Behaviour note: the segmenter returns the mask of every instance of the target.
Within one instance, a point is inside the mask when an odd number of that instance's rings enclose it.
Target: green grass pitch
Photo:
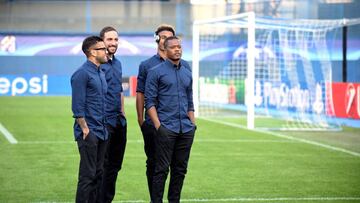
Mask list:
[[[282,136],[234,127],[198,118],[198,128],[192,150],[187,174],[182,193],[183,202],[347,202],[360,202],[360,129],[345,128],[342,132],[280,132]],[[70,97],[0,97],[0,122],[17,140],[19,144],[11,144],[0,132],[0,202],[74,202],[77,179],[79,156],[72,130],[73,122]],[[145,157],[142,138],[136,119],[135,102],[133,98],[126,98],[126,113],[128,121],[128,141],[123,166],[118,178],[115,202],[149,202],[145,173]],[[236,122],[229,119],[221,121]]]

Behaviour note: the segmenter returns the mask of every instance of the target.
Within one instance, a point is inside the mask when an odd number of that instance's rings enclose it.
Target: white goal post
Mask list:
[[[279,130],[337,130],[341,128],[333,117],[331,85],[332,79],[332,66],[331,57],[328,47],[339,33],[340,28],[346,25],[359,24],[359,19],[345,21],[341,20],[291,20],[262,18],[256,17],[254,12],[240,14],[207,20],[195,21],[193,25],[193,62],[192,66],[195,116],[235,120],[237,119],[250,129],[257,128],[263,128]]]

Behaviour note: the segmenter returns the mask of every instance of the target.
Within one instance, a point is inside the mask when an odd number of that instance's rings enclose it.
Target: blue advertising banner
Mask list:
[[[0,76],[0,96],[48,96],[71,95],[71,91],[70,76],[62,75],[64,76],[58,75],[36,74],[27,74],[23,75],[4,75]],[[131,94],[130,92],[133,85],[134,84],[130,84],[130,81],[128,77],[124,77],[122,87],[123,85],[123,92],[125,96],[130,96]]]
[[[36,74],[37,75],[29,74],[23,75],[2,75],[0,78],[0,96],[31,96],[38,95],[36,96],[49,95],[71,95],[70,76],[55,76],[43,74],[44,75]]]
[[[70,78],[73,72],[85,62],[86,58],[81,49],[82,42],[86,36],[65,36],[43,35],[0,35],[0,96],[21,96],[44,95],[71,95]],[[136,77],[138,73],[138,67],[140,62],[150,57],[156,53],[157,45],[152,36],[120,36],[118,49],[116,53],[117,58],[121,61],[123,69],[123,86],[125,95],[130,95],[129,77]],[[183,50],[190,53],[192,44],[188,41],[183,41]],[[185,54],[183,58],[187,55],[189,59],[190,54]]]

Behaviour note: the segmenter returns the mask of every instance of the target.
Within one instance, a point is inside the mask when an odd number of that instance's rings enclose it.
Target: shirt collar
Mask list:
[[[112,64],[116,59],[115,58],[115,54],[111,57],[112,58],[108,57],[108,63]]]
[[[89,60],[87,60],[85,64],[86,64],[86,68],[87,66],[90,70],[97,71],[95,72],[99,71],[99,67],[95,66],[97,65],[95,64]]]
[[[165,60],[165,62],[167,65],[176,69],[180,69],[182,65],[181,64],[181,60],[179,61],[179,65],[177,66],[174,64],[169,60]]]
[[[111,59],[113,61],[117,60],[116,59],[115,54],[114,54]]]
[[[160,56],[158,52],[155,56],[155,57],[161,61],[165,61],[165,59]]]

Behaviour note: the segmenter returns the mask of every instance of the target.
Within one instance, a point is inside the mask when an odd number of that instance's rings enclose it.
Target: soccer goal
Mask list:
[[[341,35],[342,27],[346,25],[358,24],[359,20],[350,21],[340,20],[292,20],[261,18],[257,17],[251,12],[231,16],[194,22],[193,27],[193,82],[194,95],[195,115],[206,118],[236,121],[250,129],[255,128],[262,128],[278,130],[340,130],[340,126],[333,117],[333,104],[331,87],[332,77],[332,68],[331,55],[328,47],[333,43],[337,35]]]

